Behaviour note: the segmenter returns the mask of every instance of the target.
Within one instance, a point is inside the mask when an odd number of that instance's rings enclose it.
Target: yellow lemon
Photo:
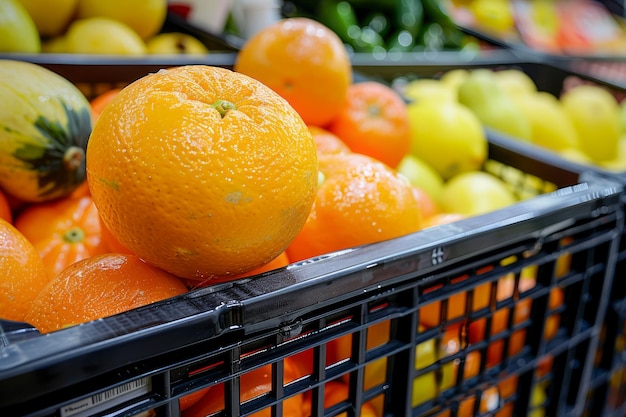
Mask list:
[[[397,171],[408,179],[411,184],[421,189],[425,192],[438,204],[441,197],[441,193],[443,189],[444,180],[438,172],[434,168],[424,161],[416,156],[408,153],[401,161],[397,167]]]
[[[99,0],[79,0],[78,9],[78,18],[101,17],[107,17],[125,23],[135,31],[142,39],[146,40],[160,31],[165,21],[167,13],[167,0],[109,0],[105,1]]]
[[[66,29],[73,17],[76,11],[78,0],[18,0],[29,13],[33,20],[39,32],[42,37],[53,37],[61,35]]]
[[[425,78],[410,81],[407,85],[404,92],[405,97],[412,101],[421,102],[427,102],[443,100],[446,101],[456,101],[456,91],[445,84],[438,80]]]
[[[426,104],[412,103],[408,105],[412,141],[411,153],[424,161],[434,168],[445,180],[455,175],[463,172],[480,168],[487,156],[488,143],[485,132],[480,122],[473,112],[459,103],[450,101],[439,101]]]
[[[461,213],[469,216],[487,213],[514,204],[517,200],[506,183],[493,175],[482,171],[474,171],[460,174],[448,180],[443,189],[441,201],[442,210],[448,212]]]
[[[146,46],[144,41],[128,26],[118,21],[107,18],[103,18],[93,17],[74,21],[70,26],[65,37],[65,47],[69,53],[92,54],[138,55],[146,54]]]
[[[558,151],[570,148],[577,148],[579,145],[578,134],[571,120],[564,110],[560,102],[553,96],[546,92],[541,93],[535,92],[536,93],[521,94],[514,98],[519,109],[531,126],[531,141],[536,144],[553,150]]]
[[[620,127],[619,104],[613,95],[603,88],[597,85],[590,85],[586,84],[576,86],[564,93],[561,97],[561,103],[566,113],[570,118],[578,134],[580,149],[584,152],[594,161],[599,162],[612,160],[617,156],[620,133]]]

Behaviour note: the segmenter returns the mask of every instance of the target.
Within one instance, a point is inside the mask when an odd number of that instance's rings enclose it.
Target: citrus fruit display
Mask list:
[[[0,218],[0,269],[3,278],[0,282],[0,318],[9,320],[24,321],[25,316],[32,302],[40,291],[47,283],[49,279],[42,260],[30,241],[10,223]]]
[[[42,333],[46,333],[100,318],[103,318],[185,293],[187,288],[180,279],[164,271],[150,265],[133,255],[117,254],[109,253],[86,258],[68,267],[45,285],[32,302],[24,320],[33,325]]]
[[[286,250],[291,263],[297,261],[334,251],[364,244],[378,242],[407,234],[419,230],[422,225],[421,204],[418,195],[413,192],[413,186],[403,177],[399,176],[397,172],[380,161],[363,154],[353,153],[323,155],[319,160],[321,179],[314,205],[303,228]]]
[[[50,277],[54,277],[68,266],[82,259],[109,251],[101,240],[101,230],[99,217],[97,209],[90,196],[83,196],[74,198],[69,197],[27,207],[15,218],[15,225],[34,246],[43,260]]]
[[[67,195],[82,183],[85,177],[85,149],[92,126],[91,114],[88,100],[78,88],[67,79],[39,65],[23,61],[9,60],[0,60],[0,101],[6,104],[0,107],[0,185],[4,192],[24,201],[31,202],[45,201]]]
[[[302,17],[281,20],[262,29],[246,41],[238,53],[234,66],[235,71],[248,75],[262,82],[286,99],[300,115],[307,124],[325,127],[338,114],[347,101],[346,93],[352,81],[352,72],[351,63],[346,50],[338,36],[327,27],[314,20]]]
[[[104,224],[120,243],[142,259],[182,278],[208,280],[214,277],[234,276],[257,268],[278,256],[293,240],[305,223],[315,198],[318,179],[317,153],[315,144],[306,124],[289,103],[272,90],[253,78],[222,68],[199,65],[190,65],[161,71],[143,77],[123,89],[108,104],[98,118],[90,137],[87,154],[87,177],[90,191]]]
[[[327,129],[338,136],[352,151],[371,156],[395,168],[409,151],[411,146],[410,122],[407,107],[399,94],[389,86],[376,81],[365,81],[350,85],[347,92],[347,103],[328,125]]]

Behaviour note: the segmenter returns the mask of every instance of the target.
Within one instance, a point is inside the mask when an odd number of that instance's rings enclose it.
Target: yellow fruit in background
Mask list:
[[[428,102],[441,100],[448,101],[456,101],[456,91],[438,80],[434,79],[428,79],[419,79],[410,81],[405,88],[403,95],[411,101],[422,102]]]
[[[570,161],[583,164],[593,164],[593,161],[583,152],[577,148],[567,148],[556,152],[563,158]]]
[[[469,108],[485,126],[516,139],[529,141],[531,137],[531,126],[520,111],[515,102],[500,85],[493,70],[481,68],[472,70],[470,74],[458,88],[458,101]]]
[[[626,135],[622,135],[618,143],[618,149],[616,157],[614,159],[600,162],[599,164],[601,167],[611,171],[619,172],[626,171]]]
[[[145,40],[157,34],[161,29],[165,21],[167,13],[167,0],[134,0],[130,1],[124,0],[79,0],[78,9],[78,18],[105,17],[117,20],[126,24],[136,31],[139,36]]]
[[[25,8],[16,0],[0,0],[0,52],[37,53],[41,51],[41,46],[40,37],[35,24]]]
[[[585,84],[576,86],[565,92],[561,97],[561,102],[565,112],[570,118],[578,134],[580,149],[596,162],[609,161],[616,158],[618,151],[618,144],[620,137],[620,126],[619,105],[614,96],[601,86]]]
[[[451,88],[456,92],[465,79],[469,76],[469,70],[462,68],[456,68],[458,69],[453,69],[446,72],[439,78],[439,81],[444,84]]]
[[[59,36],[64,32],[75,14],[79,0],[19,0],[20,2],[28,12],[33,20],[37,28],[40,35],[45,38]]]
[[[464,214],[469,216],[483,214],[514,204],[517,200],[506,183],[493,175],[482,171],[474,171],[460,174],[448,180],[443,189],[441,200],[441,207],[443,211]]]
[[[496,81],[505,92],[511,97],[515,97],[521,94],[532,93],[537,93],[537,87],[533,79],[527,74],[519,69],[509,68],[509,69],[494,71]]]
[[[411,133],[411,153],[430,165],[445,179],[466,171],[474,170],[480,168],[487,156],[488,142],[483,128],[477,117],[468,109],[457,102],[440,101],[432,103],[424,104],[412,103],[408,105]]]
[[[66,48],[68,53],[91,54],[139,55],[146,54],[146,46],[144,41],[128,26],[118,21],[107,18],[101,18],[95,17],[77,20],[71,23],[66,35]]]
[[[208,49],[200,40],[189,34],[174,32],[169,33],[162,33],[154,36],[146,42],[147,50],[148,54],[172,54],[195,55],[205,55],[209,53]]]
[[[438,172],[426,162],[412,154],[406,154],[397,167],[396,170],[407,178],[411,184],[419,188],[425,192],[438,204],[443,190],[444,180]]]
[[[64,36],[58,36],[45,41],[42,44],[42,53],[67,53],[67,45],[66,40]]]
[[[476,23],[481,29],[497,32],[504,32],[514,28],[514,17],[511,3],[507,0],[473,0],[469,8],[473,15]]]
[[[522,94],[516,97],[515,101],[519,109],[531,126],[531,141],[536,144],[553,150],[558,151],[570,148],[577,148],[579,145],[577,132],[572,122],[562,107],[560,102],[553,96],[548,93],[536,93]]]

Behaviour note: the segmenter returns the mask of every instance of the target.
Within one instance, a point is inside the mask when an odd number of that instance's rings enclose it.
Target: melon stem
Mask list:
[[[82,148],[75,146],[70,146],[65,152],[63,158],[63,162],[64,166],[67,171],[75,171],[81,166],[85,159],[85,152]]]

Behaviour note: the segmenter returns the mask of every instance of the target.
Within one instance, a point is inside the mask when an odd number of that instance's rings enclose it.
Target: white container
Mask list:
[[[182,11],[182,14],[190,25],[214,34],[221,34],[224,30],[225,24],[234,2],[234,0],[168,0],[168,7],[174,8],[178,11]]]
[[[248,39],[262,29],[272,24],[281,19],[281,10],[282,0],[235,0],[232,11],[234,19],[241,36]]]

